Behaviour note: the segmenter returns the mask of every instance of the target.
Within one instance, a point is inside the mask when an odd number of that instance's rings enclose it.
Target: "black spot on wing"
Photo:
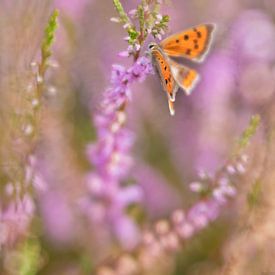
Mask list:
[[[196,29],[198,28],[193,28],[194,32],[196,32],[198,38],[201,38],[202,36],[201,32]]]
[[[187,49],[186,51],[186,55],[190,55],[191,53],[191,49]]]
[[[194,49],[199,49],[198,40],[199,39],[195,39],[193,40],[194,44]]]

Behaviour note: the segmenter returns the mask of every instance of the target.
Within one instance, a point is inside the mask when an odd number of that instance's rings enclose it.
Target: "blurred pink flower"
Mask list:
[[[116,236],[124,248],[130,250],[134,248],[140,241],[140,232],[138,226],[130,219],[126,216],[123,216],[119,215],[118,217],[114,217],[113,222],[114,220],[113,228],[114,226],[114,231]]]
[[[94,116],[94,121],[97,132],[97,141],[87,146],[87,156],[94,168],[94,171],[88,174],[86,183],[89,193],[86,198],[81,199],[81,204],[82,209],[87,215],[91,219],[92,223],[98,223],[107,225],[107,231],[114,233],[122,243],[128,247],[132,244],[136,242],[138,229],[131,219],[124,214],[126,207],[132,203],[140,202],[142,195],[141,190],[139,186],[123,186],[121,182],[127,178],[132,163],[132,159],[130,153],[134,139],[133,133],[124,127],[126,120],[125,106],[131,99],[131,95],[130,84],[143,81],[147,75],[152,72],[152,68],[150,60],[145,57],[140,57],[133,66],[127,69],[120,65],[113,65],[111,76],[111,85],[105,92],[101,107],[101,111]],[[121,231],[123,235],[128,236],[127,243],[123,240]],[[130,242],[130,236],[134,237]]]
[[[136,165],[136,166],[132,174],[139,184],[143,192],[144,199],[144,203],[146,210],[153,218],[157,218],[166,215],[172,211],[172,210],[181,206],[181,199],[176,189],[173,189],[160,173],[155,170],[149,166],[141,165]]]
[[[39,198],[40,205],[40,209],[43,219],[44,227],[48,236],[51,240],[60,244],[70,242],[73,238],[75,232],[76,232],[75,224],[73,221],[72,210],[68,204],[67,200],[61,192],[53,191],[49,191],[40,195],[40,200]]]
[[[220,165],[222,157],[226,150],[228,133],[232,134],[232,130],[234,123],[234,114],[230,110],[230,99],[236,88],[236,64],[229,53],[225,51],[215,52],[208,58],[207,63],[204,64],[201,75],[202,79],[195,94],[196,106],[201,111],[200,128],[200,133],[198,139],[198,154],[196,167],[211,172],[215,171]]]
[[[6,207],[2,207],[0,213],[0,249],[2,245],[11,245],[21,236],[27,234],[27,230],[34,214],[35,208],[33,200],[28,194],[25,194],[22,199],[17,199],[9,203]]]
[[[231,43],[235,53],[235,57],[239,62],[244,61],[257,60],[270,62],[275,59],[275,26],[271,18],[265,13],[259,10],[247,10],[242,13],[233,25],[231,32]]]
[[[240,77],[240,91],[244,98],[247,102],[253,105],[259,106],[263,104],[268,103],[272,97],[275,91],[275,70],[271,66],[266,63],[260,62],[255,62],[246,66],[243,70],[243,72]]]
[[[203,201],[199,202],[192,207],[188,212],[187,216],[187,220],[194,226],[196,230],[199,230],[203,228],[208,225],[208,223],[214,220],[218,217],[220,212],[220,208],[216,201],[214,200],[209,200],[207,201]]]
[[[84,10],[85,10],[85,6],[89,3],[91,3],[91,1],[85,0],[54,0],[54,5],[55,3],[56,8],[60,9],[61,13],[65,13],[66,15],[70,16],[75,19],[77,19],[81,17]]]

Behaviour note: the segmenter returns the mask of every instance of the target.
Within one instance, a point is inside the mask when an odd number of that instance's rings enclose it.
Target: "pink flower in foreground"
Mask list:
[[[135,224],[125,213],[126,206],[140,201],[142,197],[141,189],[135,185],[126,187],[122,186],[122,181],[126,179],[132,163],[132,159],[129,154],[134,140],[134,136],[132,132],[124,128],[126,120],[125,106],[131,99],[131,95],[130,84],[137,81],[143,81],[148,74],[152,73],[152,67],[149,59],[145,57],[140,57],[131,68],[127,69],[120,65],[114,65],[112,70],[111,79],[111,85],[104,94],[101,110],[94,118],[94,122],[97,132],[97,141],[87,147],[87,156],[95,170],[87,176],[87,186],[89,191],[89,195],[81,201],[82,208],[94,222],[106,223],[110,225],[114,233],[122,243],[125,246],[130,248],[136,244],[138,239],[138,230]],[[124,236],[128,236],[126,242]]]
[[[56,0],[54,1],[56,8],[57,8],[61,10],[61,12],[72,17],[76,19],[81,17],[85,9],[84,9],[87,4],[91,2],[92,1],[84,0]]]

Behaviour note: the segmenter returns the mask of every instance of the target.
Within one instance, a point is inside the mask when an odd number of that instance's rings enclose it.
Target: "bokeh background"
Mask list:
[[[95,268],[113,260],[124,251],[128,251],[127,243],[119,243],[114,237],[90,222],[76,205],[87,192],[84,178],[92,169],[86,153],[86,146],[97,139],[92,117],[99,111],[103,93],[110,81],[112,64],[131,65],[133,60],[119,57],[118,53],[127,47],[125,30],[121,26],[110,21],[111,17],[117,16],[112,1],[80,0],[44,0],[10,1],[0,0],[0,97],[1,131],[0,139],[1,183],[0,274],[96,274]],[[262,123],[248,150],[249,164],[238,185],[237,197],[225,209],[219,218],[182,245],[178,253],[172,257],[166,255],[159,271],[150,270],[148,274],[194,275],[199,274],[275,274],[274,256],[275,220],[274,202],[275,192],[274,158],[275,64],[275,2],[271,0],[186,0],[182,1],[173,0],[162,6],[162,13],[170,16],[168,35],[197,24],[207,22],[215,23],[217,27],[212,48],[205,62],[194,66],[201,74],[201,80],[191,96],[186,97],[182,91],[177,93],[176,114],[173,118],[169,115],[166,98],[157,75],[151,75],[142,83],[132,86],[133,98],[129,105],[127,127],[135,134],[135,142],[132,154],[134,161],[129,178],[141,187],[143,195],[142,202],[129,206],[128,213],[141,225],[152,225],[159,219],[166,219],[174,209],[187,208],[199,199],[189,190],[189,183],[198,180],[206,174],[210,177],[229,159],[236,142],[253,114],[260,114]],[[39,61],[39,49],[47,21],[54,7],[59,9],[59,23],[52,56],[53,65],[47,75],[47,88],[40,123],[41,135],[34,149],[39,158],[38,169],[43,175],[43,180],[37,180],[38,190],[33,196],[33,204],[29,205],[32,218],[28,223],[18,215],[7,227],[5,216],[10,181],[17,182],[23,176],[16,170],[22,166],[22,154],[30,149],[28,140],[16,140],[22,123],[28,118],[30,106],[25,100],[32,83],[34,63]],[[121,1],[126,11],[136,8],[139,1]],[[248,198],[252,191],[257,193],[257,202],[253,208],[249,207]],[[130,238],[126,224],[121,234]],[[22,114],[23,121],[17,121],[14,114]],[[31,273],[23,273],[31,265]]]

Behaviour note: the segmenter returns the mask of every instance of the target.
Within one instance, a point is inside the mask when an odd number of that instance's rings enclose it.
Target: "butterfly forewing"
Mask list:
[[[156,46],[151,52],[153,60],[154,63],[158,73],[159,73],[161,79],[162,85],[168,96],[171,101],[175,101],[175,95],[176,91],[178,88],[177,84],[172,74],[171,69],[168,58],[162,53],[160,49]]]
[[[165,53],[170,56],[179,57],[184,57],[198,62],[202,61],[207,53],[212,40],[212,35],[215,28],[215,24],[202,24],[195,27],[186,30],[177,34],[171,36],[162,41],[160,45]]]

